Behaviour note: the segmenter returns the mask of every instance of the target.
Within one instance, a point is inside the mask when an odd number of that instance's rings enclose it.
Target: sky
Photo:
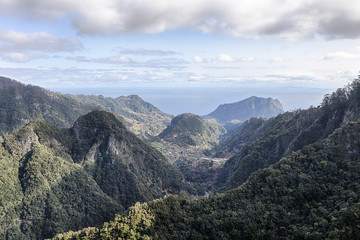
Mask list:
[[[287,88],[318,89],[334,89],[342,87],[356,78],[360,69],[360,1],[356,0],[221,0],[75,0],[0,0],[0,75],[49,89],[79,89],[90,88],[94,89],[135,88],[200,88],[282,89],[286,94]]]

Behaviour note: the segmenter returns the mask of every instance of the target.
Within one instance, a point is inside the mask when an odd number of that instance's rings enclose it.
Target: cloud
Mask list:
[[[244,57],[239,60],[242,62],[253,62],[257,60],[253,57]]]
[[[45,55],[35,54],[31,54],[16,52],[10,52],[12,53],[5,54],[1,56],[2,59],[6,61],[23,63],[34,59],[43,58],[49,58]]]
[[[229,55],[225,54],[220,54],[217,59],[218,61],[223,62],[229,63],[236,62],[254,62],[257,60],[253,57],[244,57],[237,59],[236,59]]]
[[[201,63],[206,62],[206,58],[205,60],[203,57],[196,55],[198,56],[194,56],[193,59],[196,63]]]
[[[345,60],[349,59],[351,60],[356,59],[360,59],[360,55],[359,54],[343,52],[330,52],[332,53],[328,53],[324,56],[324,60]]]
[[[125,65],[131,67],[139,67],[162,68],[166,68],[170,69],[175,68],[184,68],[185,66],[184,65],[188,63],[182,59],[169,57],[167,58],[156,58],[144,61],[140,61],[124,56],[112,56],[101,58],[88,58],[84,56],[74,56],[70,57],[67,57],[66,59],[75,61],[84,62],[88,62],[108,64],[118,64]]]
[[[229,55],[225,54],[221,54],[218,56],[218,60],[221,62],[227,62],[227,63],[231,62],[235,62],[236,60],[232,57]]]
[[[155,1],[143,0],[81,0],[73,1],[69,0],[59,1],[37,0],[26,1],[20,0],[0,1],[0,13],[7,15],[20,17],[24,16],[34,18],[55,20],[65,16],[70,18],[73,25],[79,34],[89,35],[94,34],[110,34],[158,33],[180,29],[200,30],[206,33],[222,33],[231,34],[238,37],[254,37],[271,35],[280,38],[295,39],[313,36],[319,34],[328,39],[345,38],[360,38],[360,0],[310,0],[304,1],[282,0],[255,0],[251,1],[241,0],[226,0],[222,1],[206,0],[185,0],[181,1],[159,0]]]
[[[128,64],[134,62],[131,59],[123,56],[113,56],[111,57],[103,58],[99,58],[92,60],[95,62],[102,63],[119,64]]]
[[[53,53],[54,52],[72,52],[83,48],[81,42],[74,38],[60,38],[54,35],[43,32],[26,33],[8,30],[0,30],[0,52],[19,51],[33,51]]]
[[[176,54],[176,52],[172,51],[157,50],[151,49],[123,49],[119,52],[122,54],[131,55],[151,56],[168,56]]]
[[[281,57],[274,57],[269,61],[272,62],[279,62],[277,63],[282,62],[285,60]]]

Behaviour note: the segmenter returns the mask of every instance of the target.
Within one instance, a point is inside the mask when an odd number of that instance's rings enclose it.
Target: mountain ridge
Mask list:
[[[7,239],[41,239],[45,237],[51,237],[56,233],[98,224],[110,219],[117,213],[139,201],[144,202],[170,194],[179,193],[180,190],[187,190],[182,175],[168,161],[161,153],[146,144],[132,133],[111,113],[103,111],[93,111],[79,118],[71,129],[60,128],[49,124],[42,119],[34,120],[16,132],[5,137],[0,147],[0,161],[5,168],[0,169],[0,204],[1,212],[6,214],[6,218],[0,220],[0,238]]]
[[[316,107],[311,107],[306,110],[299,110],[291,112],[286,112],[268,120],[265,127],[255,141],[249,142],[238,146],[239,152],[237,153],[226,162],[218,179],[218,186],[224,190],[228,190],[236,187],[242,184],[255,171],[262,168],[270,166],[293,152],[298,150],[307,145],[324,139],[336,129],[350,121],[355,121],[359,119],[360,115],[360,105],[358,101],[360,94],[360,80],[359,78],[343,88],[340,88],[333,93],[325,96],[320,106]]]
[[[270,98],[262,98],[253,96],[248,98],[234,103],[222,104],[217,107],[214,111],[202,117],[206,119],[209,118],[215,118],[219,123],[224,124],[233,121],[231,120],[245,121],[253,117],[264,117],[264,118],[276,116],[278,114],[284,112],[282,105],[279,100]]]
[[[42,118],[54,125],[61,127],[71,127],[77,118],[93,110],[105,110],[112,111],[120,121],[121,121],[131,130],[140,137],[145,138],[157,135],[163,130],[170,121],[172,116],[162,112],[151,104],[144,101],[138,96],[133,95],[129,96],[123,96],[116,98],[107,98],[102,96],[86,95],[76,95],[64,94],[52,92],[36,86],[23,84],[17,81],[9,79],[4,77],[0,77],[0,135],[4,135],[12,132],[24,126],[32,120],[38,118]]]
[[[98,228],[90,228],[58,235],[53,240],[70,239],[115,239],[119,237],[128,238],[132,236],[142,236],[149,239],[179,239],[200,238],[215,239],[357,239],[360,232],[358,226],[360,219],[360,198],[358,192],[360,188],[360,176],[358,172],[360,165],[359,153],[360,121],[346,123],[322,140],[304,147],[298,151],[292,153],[275,164],[268,168],[258,170],[242,185],[224,193],[194,200],[185,200],[174,196],[141,205],[137,204],[128,210],[125,215],[120,216]]]

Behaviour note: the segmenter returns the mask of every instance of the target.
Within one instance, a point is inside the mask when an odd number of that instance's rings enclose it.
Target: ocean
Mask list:
[[[114,88],[58,88],[49,90],[69,94],[84,94],[101,95],[115,98],[121,96],[125,96],[135,94],[140,96],[141,98],[157,107],[164,112],[175,115],[183,113],[193,113],[201,116],[209,113],[213,111],[221,104],[237,102],[252,96],[263,97],[269,97],[280,100],[285,111],[289,111],[299,109],[305,109],[311,106],[318,106],[321,102],[324,95],[333,91],[335,89],[304,88],[296,87],[268,88],[263,88],[259,87],[253,88],[207,87],[123,87],[125,88],[118,87]]]

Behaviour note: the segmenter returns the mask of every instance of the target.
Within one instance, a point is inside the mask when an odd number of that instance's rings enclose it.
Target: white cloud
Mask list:
[[[218,56],[218,60],[222,62],[229,62],[227,63],[231,62],[235,62],[236,60],[232,57],[229,55],[225,54],[221,54]]]
[[[0,13],[13,16],[23,16],[44,19],[59,19],[65,16],[71,17],[73,25],[80,34],[97,34],[114,33],[121,34],[144,33],[158,33],[170,30],[183,29],[190,29],[201,30],[207,33],[225,33],[240,37],[255,37],[263,35],[270,35],[282,38],[295,39],[319,34],[329,38],[360,38],[360,0],[309,0],[305,1],[283,0],[225,0],[221,1],[207,0],[184,0],[180,1],[170,0],[159,0],[155,1],[143,0],[67,0],[59,1],[37,0],[28,1],[18,0],[10,1],[0,1]]]
[[[101,58],[93,60],[96,62],[103,63],[120,64],[127,64],[132,62],[133,61],[129,58],[124,56],[112,56],[114,57]]]
[[[271,62],[282,62],[285,60],[281,57],[273,57],[271,60]]]
[[[203,79],[205,77],[201,75],[192,75],[188,78],[190,78],[190,80],[198,81]]]
[[[202,63],[206,60],[202,57],[197,55],[198,56],[194,56],[193,59],[196,63]]]
[[[245,58],[241,58],[240,61],[243,62],[253,62],[257,60],[253,57],[243,57]]]
[[[324,60],[344,60],[349,59],[351,60],[356,59],[360,59],[360,55],[359,54],[344,52],[339,51],[341,52],[331,52],[326,54],[324,58]]]
[[[144,61],[135,60],[131,58],[124,56],[112,56],[100,58],[90,58],[83,56],[72,56],[74,57],[69,57],[66,59],[81,62],[88,62],[108,64],[117,64],[129,66],[134,67],[145,67],[156,68],[166,68],[170,69],[175,68],[184,68],[184,65],[188,63],[182,59],[176,58],[156,58]]]
[[[54,35],[43,32],[26,33],[8,30],[0,30],[0,52],[23,52],[25,54],[24,52],[45,52],[49,53],[60,52],[72,52],[80,49],[83,47],[81,43],[77,39],[73,38],[60,38]]]
[[[121,54],[132,55],[151,56],[167,56],[176,54],[177,53],[173,51],[169,51],[150,49],[123,49],[119,52],[121,52]]]
[[[5,54],[0,57],[5,61],[16,62],[22,63],[27,62],[34,59],[41,58],[47,58],[47,56],[43,55],[34,54],[30,54],[17,52],[10,52],[12,53]]]

